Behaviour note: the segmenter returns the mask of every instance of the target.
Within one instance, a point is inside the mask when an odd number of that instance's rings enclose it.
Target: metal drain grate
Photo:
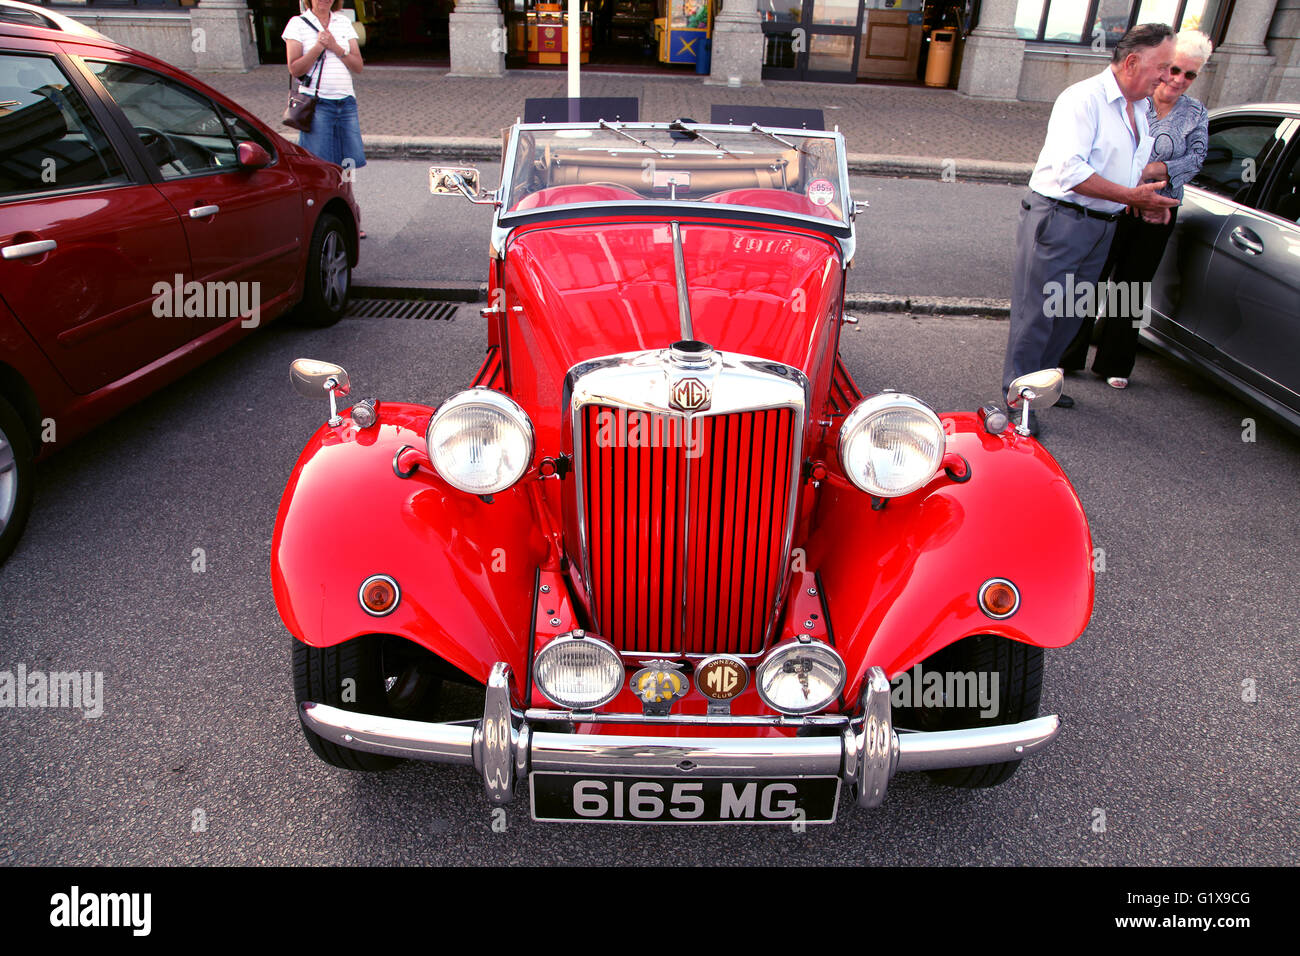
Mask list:
[[[346,316],[350,318],[386,318],[453,321],[458,308],[458,303],[436,300],[375,298],[356,298],[349,301]]]

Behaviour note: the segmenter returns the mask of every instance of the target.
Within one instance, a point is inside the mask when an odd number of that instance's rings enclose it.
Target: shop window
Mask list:
[[[197,5],[198,0],[25,0],[35,4],[52,8],[67,7],[85,8],[89,7],[110,8],[136,7],[140,8],[181,7],[191,7]]]
[[[1042,42],[1087,45],[1097,49],[1111,50],[1120,37],[1132,26],[1139,23],[1156,22],[1169,23],[1175,30],[1194,29],[1207,33],[1217,45],[1227,26],[1223,0],[1018,0],[1013,27],[1021,38]]]
[[[802,7],[800,2],[791,2],[791,0],[756,0],[757,9],[761,19],[768,22],[781,22],[800,23],[802,16]]]

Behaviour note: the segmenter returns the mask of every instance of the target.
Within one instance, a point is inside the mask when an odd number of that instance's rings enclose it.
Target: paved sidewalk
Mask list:
[[[759,89],[705,85],[699,77],[631,74],[583,73],[582,92],[589,96],[633,96],[639,98],[642,120],[662,121],[686,116],[707,123],[712,104],[818,107],[824,110],[828,127],[837,125],[845,134],[855,173],[938,176],[947,159],[958,179],[1024,183],[1043,141],[1051,104],[975,100],[952,91],[889,85],[769,82]],[[525,98],[566,96],[566,76],[560,72],[510,71],[501,79],[452,78],[444,68],[368,67],[356,80],[362,130],[371,157],[457,156],[467,159],[495,159],[499,154],[500,132],[522,114]],[[291,137],[297,134],[278,125],[289,84],[284,66],[265,65],[245,74],[198,73],[199,77]]]

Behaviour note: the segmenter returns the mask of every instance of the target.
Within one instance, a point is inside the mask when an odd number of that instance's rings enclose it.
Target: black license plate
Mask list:
[[[761,824],[834,823],[841,781],[836,777],[795,777],[727,779],[702,777],[693,779],[608,775],[579,776],[572,774],[537,772],[530,775],[532,818],[539,821],[669,824],[733,823]]]

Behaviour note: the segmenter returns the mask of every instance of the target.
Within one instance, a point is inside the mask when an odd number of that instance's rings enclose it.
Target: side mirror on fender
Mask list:
[[[1050,407],[1056,404],[1062,394],[1063,378],[1062,373],[1053,368],[1025,374],[1015,379],[1008,388],[1006,402],[1009,409],[1014,410],[1023,406],[1021,421],[1015,428],[1020,435],[1029,435],[1028,418],[1031,402],[1041,407]]]
[[[291,363],[290,377],[293,388],[300,394],[308,398],[318,398],[324,393],[328,394],[330,402],[330,416],[329,423],[332,427],[341,424],[342,420],[337,411],[337,397],[349,395],[350,383],[347,372],[340,366],[312,359],[300,358]]]

